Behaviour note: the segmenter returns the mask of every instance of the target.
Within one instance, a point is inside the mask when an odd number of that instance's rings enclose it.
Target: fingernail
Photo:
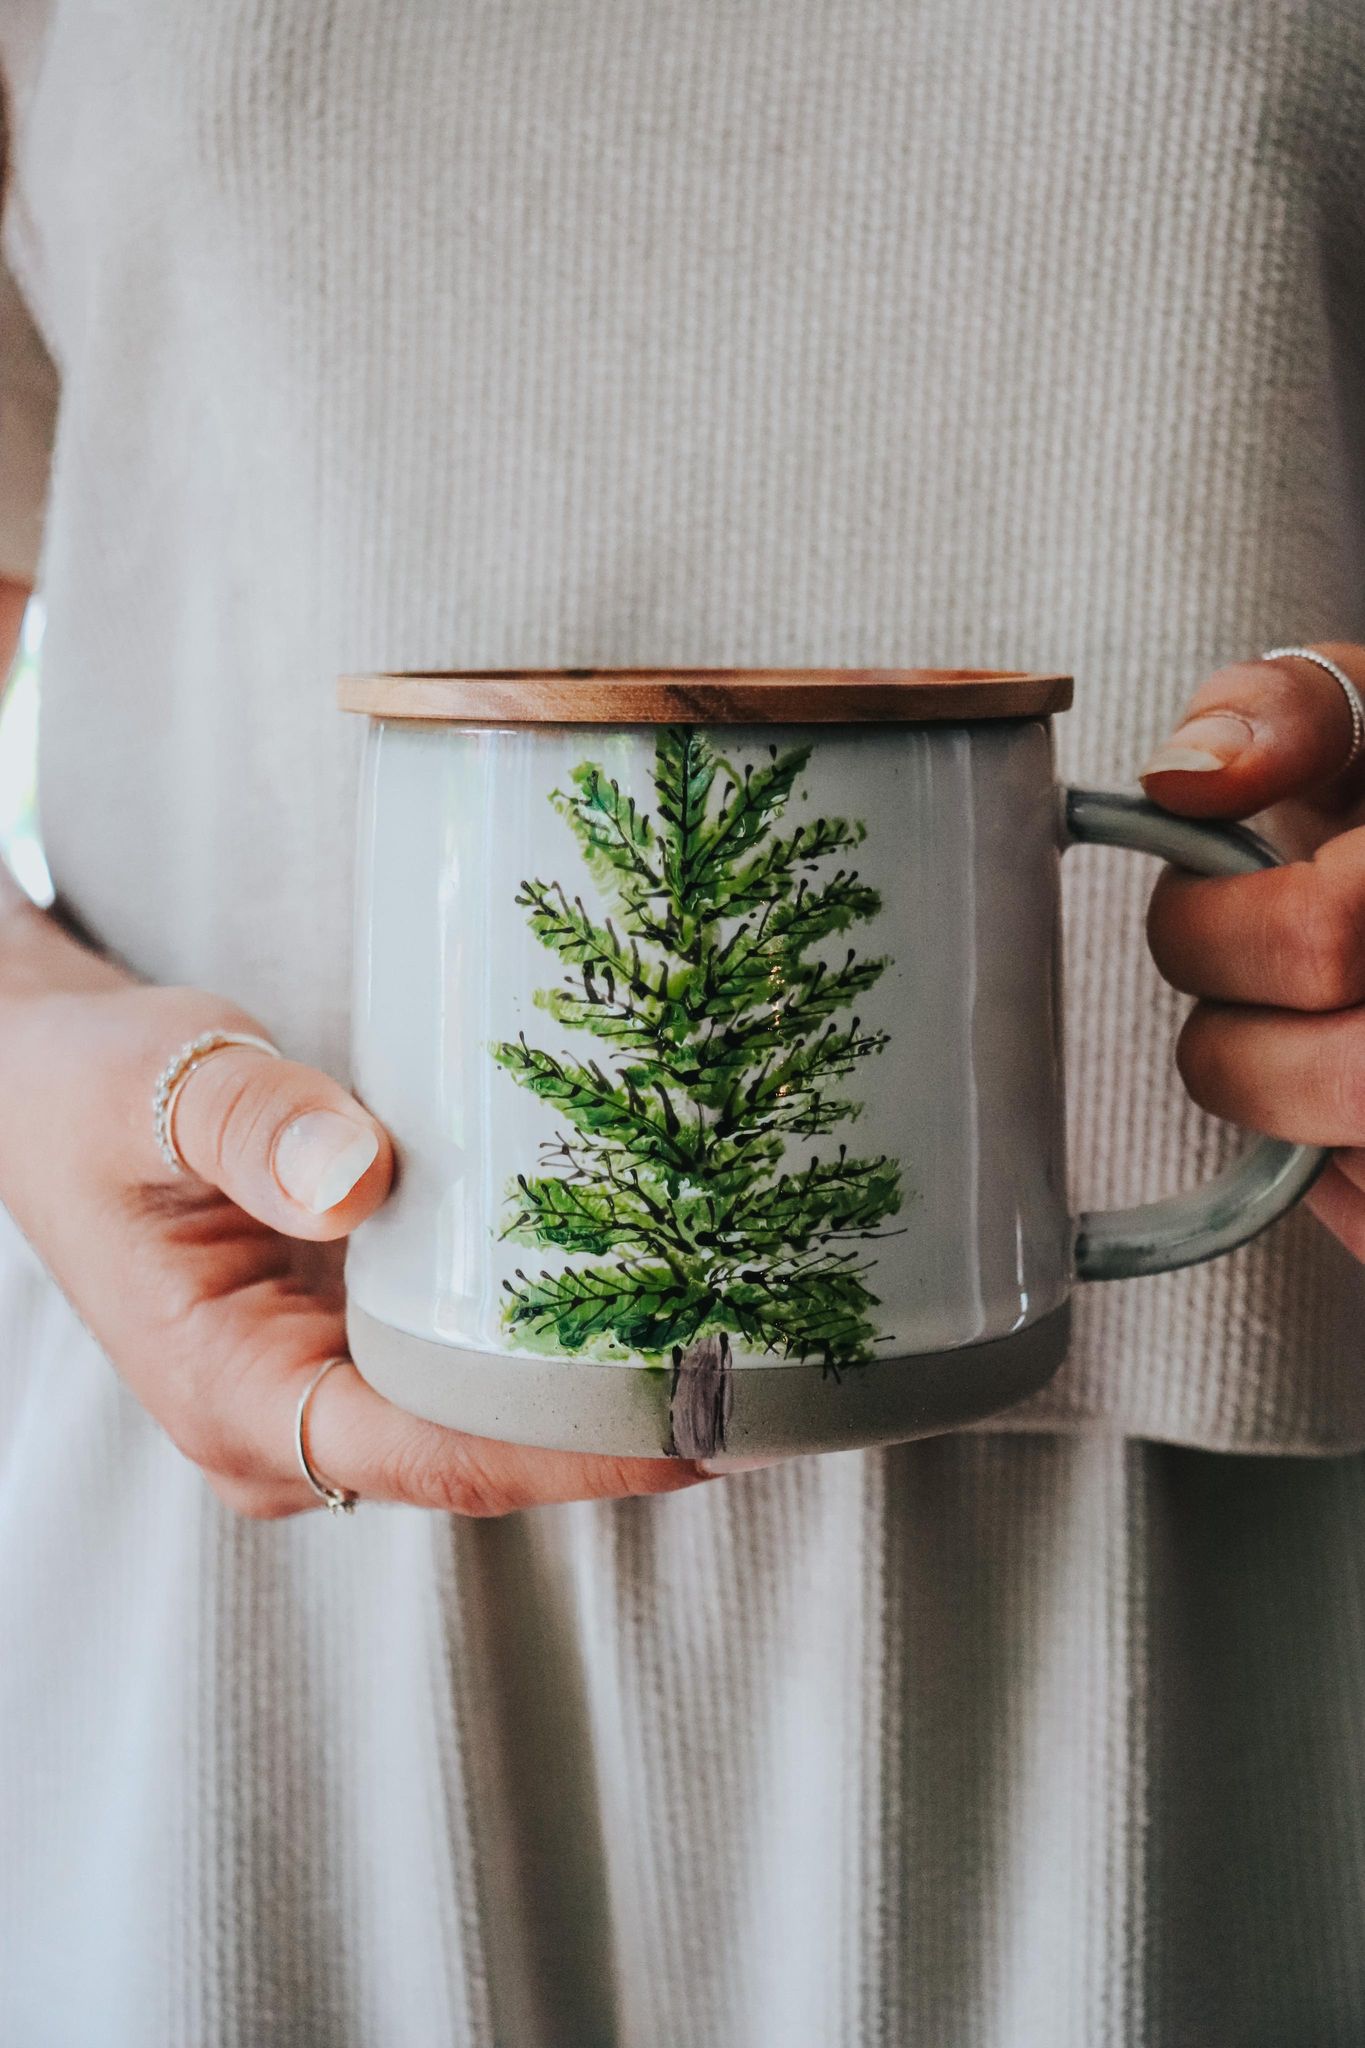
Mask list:
[[[785,1458],[772,1456],[748,1458],[725,1458],[699,1461],[699,1468],[713,1477],[752,1471],[787,1462]]]
[[[287,1126],[277,1140],[273,1162],[276,1179],[289,1197],[314,1214],[320,1214],[339,1204],[357,1184],[377,1156],[379,1146],[377,1133],[334,1111],[314,1111],[301,1116]]]
[[[1141,780],[1152,774],[1169,772],[1204,773],[1225,769],[1248,747],[1255,735],[1248,721],[1234,714],[1211,714],[1196,718],[1181,726],[1171,738],[1156,750],[1141,771]]]

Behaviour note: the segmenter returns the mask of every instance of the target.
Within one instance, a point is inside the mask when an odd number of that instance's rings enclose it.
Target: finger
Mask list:
[[[321,1474],[371,1500],[404,1501],[466,1516],[491,1516],[531,1506],[675,1492],[711,1476],[689,1461],[661,1458],[644,1459],[541,1450],[452,1431],[406,1414],[373,1391],[350,1362],[332,1368],[309,1406],[309,1452]]]
[[[1343,1153],[1331,1162],[1305,1197],[1305,1205],[1359,1262],[1365,1263],[1365,1192],[1362,1188],[1362,1176],[1365,1172],[1365,1153]]]
[[[371,1502],[405,1503],[468,1516],[494,1516],[531,1506],[674,1492],[711,1477],[688,1460],[636,1459],[538,1450],[451,1431],[405,1413],[372,1390],[348,1359],[328,1370],[307,1404],[306,1441],[310,1461],[319,1478]],[[198,1459],[229,1485],[255,1493],[258,1512],[285,1513],[319,1504],[296,1462],[296,1406],[321,1365],[335,1350],[340,1327],[305,1300],[281,1296],[264,1322],[257,1303],[244,1333],[251,1347],[247,1374],[224,1380],[212,1408],[252,1420],[245,1430],[230,1420]],[[232,1385],[232,1402],[221,1399],[227,1385]]]
[[[1277,1010],[1199,1003],[1185,1024],[1176,1052],[1183,1080],[1194,1100],[1215,1115],[1258,1131],[1297,1142],[1334,1146],[1365,1146],[1365,1013],[1355,1010],[1314,1017]]]
[[[1345,695],[1334,679],[1317,665],[1294,657],[1235,664],[1220,669],[1199,688],[1181,725],[1150,759],[1140,777],[1149,795],[1164,807],[1191,816],[1248,817],[1290,797],[1321,791],[1339,780],[1351,748],[1352,722]],[[1360,687],[1365,688],[1365,649],[1353,644],[1322,643],[1321,651],[1337,662]]]
[[[1365,829],[1356,829],[1327,840],[1312,859],[1241,876],[1205,878],[1167,869],[1156,885],[1148,910],[1148,939],[1155,962],[1165,978],[1181,991],[1222,1001],[1278,1006],[1305,1011],[1330,1011],[1365,1002]]]
[[[320,1071],[249,1048],[230,1047],[215,1053],[190,1071],[175,1108],[175,1141],[187,1167],[263,1224],[294,1237],[318,1240],[344,1236],[384,1200],[394,1171],[392,1147],[382,1127],[335,1080]]]

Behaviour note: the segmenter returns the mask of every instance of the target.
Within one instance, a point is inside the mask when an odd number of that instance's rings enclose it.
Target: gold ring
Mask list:
[[[258,1050],[277,1058],[281,1057],[277,1047],[259,1035],[223,1030],[204,1032],[180,1048],[169,1061],[157,1078],[152,1101],[155,1140],[162,1157],[170,1168],[179,1175],[191,1171],[180,1152],[174,1133],[174,1113],[180,1094],[191,1073],[206,1060],[220,1051],[236,1047]]]

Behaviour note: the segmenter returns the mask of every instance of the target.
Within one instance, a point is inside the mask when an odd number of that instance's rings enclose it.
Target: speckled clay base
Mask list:
[[[931,1435],[1010,1406],[1043,1385],[1064,1360],[1069,1340],[1070,1308],[1065,1305],[1014,1335],[943,1352],[880,1360],[848,1370],[839,1381],[812,1365],[747,1366],[735,1370],[726,1454],[737,1458],[846,1449]],[[670,1374],[666,1371],[495,1354],[454,1347],[397,1330],[350,1304],[347,1317],[351,1354],[367,1382],[395,1404],[441,1424],[486,1437],[544,1447],[646,1457],[664,1455]]]

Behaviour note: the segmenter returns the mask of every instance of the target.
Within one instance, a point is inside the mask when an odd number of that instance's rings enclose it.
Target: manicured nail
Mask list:
[[[719,1476],[752,1471],[787,1462],[782,1456],[746,1458],[725,1458],[699,1461],[699,1468],[712,1476]]]
[[[314,1111],[300,1117],[286,1127],[276,1143],[273,1165],[276,1177],[287,1196],[314,1214],[321,1214],[340,1203],[357,1184],[377,1156],[379,1145],[375,1132],[334,1111]]]
[[[1249,745],[1254,737],[1251,725],[1238,715],[1219,713],[1198,717],[1181,726],[1171,738],[1156,750],[1141,772],[1141,780],[1158,773],[1177,772],[1198,774],[1221,770],[1229,766]]]

